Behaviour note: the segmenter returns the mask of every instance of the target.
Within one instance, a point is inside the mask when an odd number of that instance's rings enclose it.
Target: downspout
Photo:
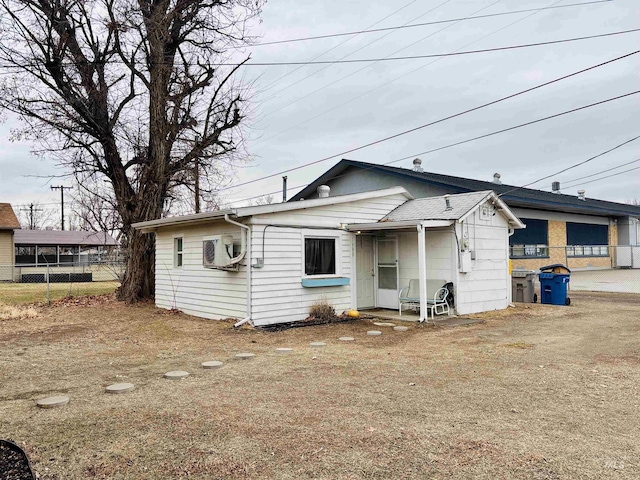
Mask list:
[[[251,265],[251,228],[244,224],[230,219],[228,214],[225,214],[224,218],[226,222],[237,226],[246,230],[246,234],[241,236],[241,251],[239,255],[231,260],[230,264],[237,264],[246,256],[248,259],[247,264],[246,283],[247,281],[246,300],[246,317],[234,324],[234,328],[237,328],[251,320],[251,305],[252,291],[251,272],[252,274]]]
[[[512,279],[511,270],[512,262],[510,256],[511,255],[509,238],[515,233],[515,229],[510,227],[508,228],[507,247],[507,269],[508,273],[507,278],[507,302],[509,306],[516,307],[513,303],[512,286]],[[534,282],[534,288],[535,286],[535,280]]]
[[[238,264],[244,257],[246,253],[247,245],[246,237],[243,235],[241,238],[241,250],[238,256],[234,257],[230,259],[227,265],[231,265]],[[251,233],[250,232],[250,228],[246,225],[230,219],[229,214],[225,214],[224,220],[229,223],[240,227],[247,230],[247,234]]]

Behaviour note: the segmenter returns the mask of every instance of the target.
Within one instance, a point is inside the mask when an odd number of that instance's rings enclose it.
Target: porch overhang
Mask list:
[[[351,232],[366,231],[394,230],[411,228],[415,228],[419,225],[421,225],[425,228],[439,228],[451,226],[454,222],[453,220],[404,220],[406,221],[384,222],[379,222],[363,224],[349,224],[345,226],[346,230]]]

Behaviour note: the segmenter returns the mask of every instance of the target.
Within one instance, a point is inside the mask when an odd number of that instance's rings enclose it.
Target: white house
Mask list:
[[[133,228],[156,234],[156,306],[163,308],[175,308],[196,316],[213,319],[235,318],[250,321],[257,326],[304,320],[308,317],[310,306],[322,299],[328,300],[338,312],[353,308],[398,308],[398,291],[413,279],[420,279],[420,304],[426,307],[428,279],[441,279],[454,284],[455,312],[462,314],[506,308],[510,301],[511,288],[508,268],[508,239],[514,228],[524,228],[523,224],[492,191],[476,192],[415,200],[403,187],[332,197],[327,195],[317,199],[210,212],[138,223]],[[422,321],[426,318],[426,308],[420,308]]]

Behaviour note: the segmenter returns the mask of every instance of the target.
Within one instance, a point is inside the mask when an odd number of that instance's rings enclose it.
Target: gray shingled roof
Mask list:
[[[456,194],[448,195],[451,208],[447,211],[445,196],[431,197],[409,200],[392,211],[380,221],[385,222],[390,222],[416,220],[457,220],[461,218],[492,193],[491,191],[481,191],[461,194]]]
[[[17,245],[63,245],[100,246],[117,246],[118,242],[108,234],[104,232],[72,231],[42,230],[32,230],[18,229],[14,231],[14,243]]]
[[[410,169],[344,159],[295,195],[288,201],[295,201],[302,197],[311,196],[319,184],[328,183],[334,178],[340,177],[347,168],[352,167],[386,173],[397,177],[398,185],[402,185],[402,178],[409,178],[451,190],[451,193],[461,193],[475,191],[493,190],[510,207],[520,207],[542,209],[554,211],[613,216],[623,216],[640,217],[640,206],[631,205],[589,198],[588,191],[586,200],[581,200],[575,195],[560,194],[529,188],[523,188],[515,186],[428,172],[417,172]]]

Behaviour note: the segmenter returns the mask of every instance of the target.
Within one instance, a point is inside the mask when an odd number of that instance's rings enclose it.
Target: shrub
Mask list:
[[[310,316],[316,319],[321,320],[328,321],[332,320],[336,318],[336,313],[334,307],[330,305],[326,299],[323,299],[316,302],[311,306],[310,311]]]

